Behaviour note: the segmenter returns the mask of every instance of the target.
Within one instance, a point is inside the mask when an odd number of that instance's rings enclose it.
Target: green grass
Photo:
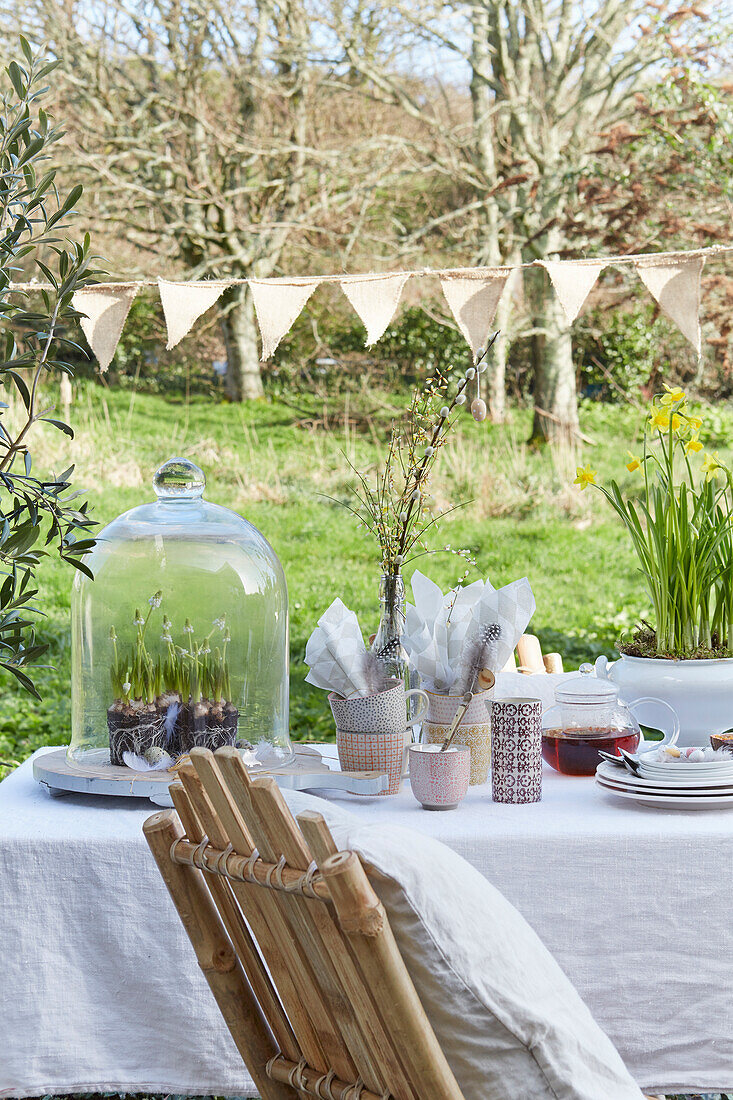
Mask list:
[[[150,478],[157,465],[175,453],[190,457],[206,470],[209,499],[242,513],[264,533],[282,559],[289,587],[291,618],[291,726],[294,739],[324,740],[333,736],[331,715],[322,693],[304,683],[303,649],[317,618],[337,595],[358,613],[364,631],[377,629],[379,568],[376,550],[343,507],[326,496],[347,500],[351,479],[346,456],[361,470],[369,470],[379,456],[390,407],[401,400],[384,394],[360,394],[358,406],[328,408],[329,430],[294,424],[292,408],[276,399],[240,407],[206,402],[185,405],[154,396],[132,395],[80,384],[71,418],[77,432],[74,443],[46,428],[33,444],[38,466],[49,469],[77,463],[76,484],[88,494],[95,516],[103,525],[124,510],[151,498]],[[440,459],[434,491],[441,506],[472,498],[474,502],[444,520],[433,545],[471,548],[478,566],[473,576],[488,576],[496,587],[527,574],[537,597],[537,611],[531,627],[547,649],[561,650],[570,666],[612,650],[615,638],[649,608],[623,528],[593,490],[581,493],[571,484],[576,460],[589,461],[603,479],[632,480],[623,465],[640,419],[637,409],[594,405],[582,409],[582,429],[594,442],[578,452],[531,452],[522,441],[529,435],[530,417],[526,410],[514,410],[506,426],[477,425],[467,415]],[[52,668],[36,670],[42,703],[27,697],[7,677],[0,700],[0,761],[19,762],[41,745],[65,743],[69,737],[69,615],[71,575],[52,559],[42,567],[40,600],[45,614],[38,632],[51,643]],[[462,571],[462,559],[442,552],[415,563],[445,588],[456,582]],[[727,409],[708,413],[707,443],[726,456],[733,418]],[[322,402],[300,396],[296,404],[317,418],[323,415]],[[367,429],[359,435],[353,427],[354,412]]]

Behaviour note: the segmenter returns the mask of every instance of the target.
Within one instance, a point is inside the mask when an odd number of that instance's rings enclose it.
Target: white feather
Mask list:
[[[142,772],[154,770],[166,770],[170,769],[174,762],[173,758],[167,753],[161,750],[162,754],[159,759],[152,763],[145,759],[145,757],[129,751],[123,752],[123,760],[125,765],[133,771]]]

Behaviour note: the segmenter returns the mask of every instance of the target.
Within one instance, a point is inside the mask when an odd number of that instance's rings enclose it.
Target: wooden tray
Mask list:
[[[47,789],[54,798],[70,793],[145,798],[160,806],[173,806],[167,787],[174,779],[173,773],[166,771],[135,772],[126,767],[107,765],[84,765],[69,759],[64,748],[40,755],[33,762],[33,777]],[[281,787],[297,790],[317,788],[346,790],[361,795],[377,795],[386,790],[389,782],[387,774],[378,771],[346,772],[331,769],[325,764],[319,751],[312,745],[295,745],[295,760],[277,769],[254,768],[251,774],[259,776],[272,775]]]

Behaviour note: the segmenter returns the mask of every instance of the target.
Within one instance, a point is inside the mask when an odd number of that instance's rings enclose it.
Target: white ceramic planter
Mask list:
[[[638,698],[652,696],[667,702],[678,713],[681,729],[678,745],[684,746],[709,744],[709,735],[733,728],[733,658],[700,660],[677,660],[631,657],[623,655],[619,661],[609,663],[603,655],[596,660],[596,675],[609,679],[617,685],[621,699],[631,704]]]

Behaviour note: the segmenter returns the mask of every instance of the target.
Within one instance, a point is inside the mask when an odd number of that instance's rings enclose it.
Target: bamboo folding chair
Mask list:
[[[326,1100],[464,1100],[408,974],[384,910],[356,853],[338,851],[323,817],[310,811],[299,815],[296,824],[273,778],[251,779],[236,749],[228,746],[215,752],[196,747],[171,788],[175,810],[156,813],[144,823],[144,832],[214,996],[263,1100],[312,1097]]]
[[[338,850],[322,815],[307,811],[293,818],[273,778],[251,779],[236,749],[226,746],[215,753],[196,747],[170,788],[176,810],[156,813],[145,821],[144,833],[229,1030],[263,1100],[465,1100],[431,1026],[397,947],[384,909],[357,854]]]

